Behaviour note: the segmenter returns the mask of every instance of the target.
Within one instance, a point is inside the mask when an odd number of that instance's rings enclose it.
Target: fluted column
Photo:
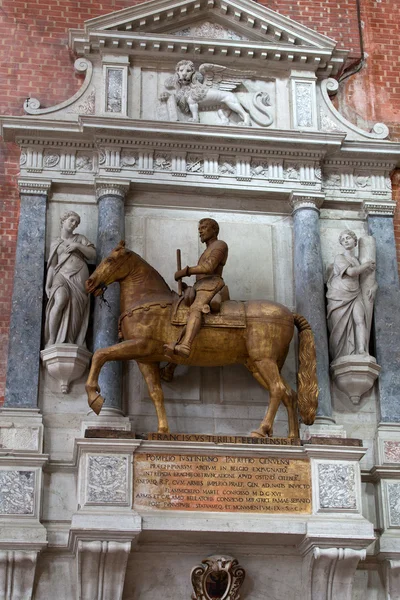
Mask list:
[[[37,400],[39,379],[40,353],[45,254],[46,208],[48,195],[51,185],[51,181],[19,180],[20,196],[20,212],[16,253],[9,338],[7,374],[4,407],[37,408]]]
[[[97,265],[105,258],[125,235],[125,210],[124,205],[126,193],[129,187],[129,182],[110,183],[99,180],[96,183],[96,194],[98,209]],[[118,321],[120,313],[120,289],[118,284],[112,284],[105,294],[110,307],[102,306],[96,299],[94,315],[94,351],[118,343]],[[114,361],[105,364],[100,372],[99,383],[102,395],[105,399],[104,409],[108,409],[122,415],[122,363]]]
[[[375,300],[374,313],[375,348],[376,359],[381,368],[379,379],[379,389],[380,421],[386,423],[400,423],[400,415],[399,391],[400,387],[400,352],[399,348],[400,332],[400,293],[393,220],[395,206],[394,202],[372,202],[365,202],[364,207],[367,214],[369,232],[376,240],[376,279],[378,286]]]
[[[333,422],[330,389],[328,341],[325,303],[323,269],[319,225],[319,210],[324,198],[323,194],[305,195],[293,192],[290,201],[293,211],[294,235],[294,272],[296,311],[305,317],[311,325],[315,339],[317,359],[317,370],[319,394],[317,418],[316,422],[321,424]]]

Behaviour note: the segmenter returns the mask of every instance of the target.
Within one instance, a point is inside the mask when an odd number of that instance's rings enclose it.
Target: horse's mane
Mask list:
[[[136,259],[143,263],[153,276],[156,276],[165,286],[170,293],[172,293],[171,289],[165,280],[159,272],[143,258],[138,254],[135,252],[131,250],[129,250],[130,253],[135,256]]]

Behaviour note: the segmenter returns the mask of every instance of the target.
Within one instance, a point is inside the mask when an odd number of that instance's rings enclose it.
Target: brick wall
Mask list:
[[[24,99],[30,96],[39,98],[45,106],[51,106],[73,95],[79,87],[82,78],[75,75],[73,69],[73,58],[67,48],[68,28],[82,28],[85,20],[140,3],[134,0],[108,0],[101,2],[66,0],[3,0],[0,9],[0,114],[21,115]],[[388,0],[360,0],[368,60],[365,68],[343,86],[339,100],[341,106],[354,121],[362,123],[382,120],[390,126],[392,139],[400,139],[400,79],[397,71],[400,18],[400,7]],[[18,147],[0,142],[0,402],[3,395],[10,309],[19,205],[16,183],[18,171]],[[350,50],[350,61],[360,59],[360,47],[356,0],[263,0],[258,2],[338,41],[340,46]],[[394,175],[396,194],[400,193],[400,176]],[[400,214],[395,224],[400,248]]]

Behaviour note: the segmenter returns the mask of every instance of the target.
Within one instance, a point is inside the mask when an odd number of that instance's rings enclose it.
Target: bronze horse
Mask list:
[[[251,434],[257,437],[272,436],[273,422],[280,402],[284,403],[288,413],[289,437],[299,437],[297,405],[304,424],[312,424],[315,418],[318,394],[314,338],[307,320],[279,304],[261,300],[244,302],[245,328],[224,328],[202,327],[193,345],[189,358],[176,357],[175,363],[199,366],[220,366],[240,363],[245,365],[261,385],[270,392],[270,403],[260,427]],[[98,415],[105,400],[100,395],[98,379],[101,368],[107,361],[120,360],[136,360],[148,387],[149,394],[155,406],[158,420],[158,432],[169,432],[160,373],[160,363],[166,360],[163,348],[165,344],[176,340],[183,326],[171,325],[171,308],[177,297],[158,272],[137,254],[125,248],[125,244],[122,240],[108,257],[103,260],[86,283],[87,292],[100,296],[107,286],[116,281],[121,285],[121,307],[120,328],[124,341],[109,347],[97,350],[94,354],[86,387],[89,405]],[[286,358],[294,330],[294,324],[299,330],[299,366],[297,395],[283,379],[280,372]]]

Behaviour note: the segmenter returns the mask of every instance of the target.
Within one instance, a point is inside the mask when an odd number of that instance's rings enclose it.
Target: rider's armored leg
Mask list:
[[[194,310],[190,312],[187,323],[184,337],[181,343],[175,346],[175,353],[186,358],[190,356],[192,342],[193,342],[195,338],[201,327],[201,323],[202,315],[201,311]]]

